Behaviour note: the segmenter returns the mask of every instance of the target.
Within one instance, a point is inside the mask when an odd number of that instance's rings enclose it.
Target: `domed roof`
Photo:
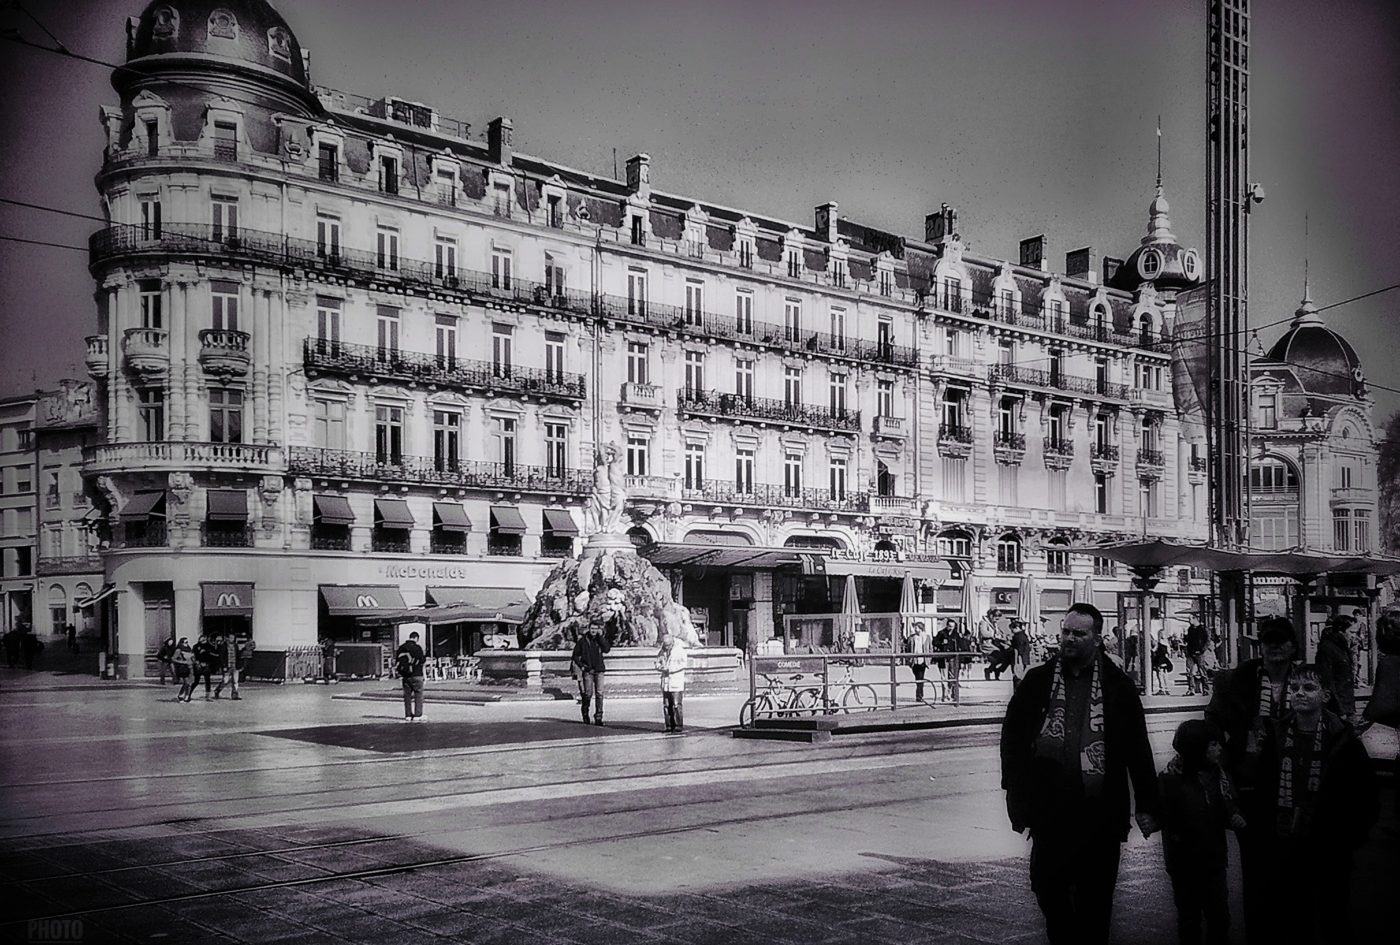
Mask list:
[[[1116,271],[1109,283],[1111,287],[1132,291],[1145,284],[1152,284],[1156,289],[1181,290],[1200,283],[1203,277],[1202,267],[1197,250],[1183,248],[1172,233],[1169,215],[1170,209],[1159,178],[1156,188],[1156,194],[1150,205],[1148,231],[1137,248]]]
[[[287,77],[303,87],[309,86],[301,47],[286,22],[266,0],[156,0],[143,12],[135,29],[128,37],[128,62],[147,56],[177,53],[201,54],[257,66]]]
[[[1305,294],[1305,298],[1297,311],[1288,331],[1275,343],[1265,356],[1267,360],[1292,366],[1304,389],[1309,393],[1349,396],[1359,396],[1365,391],[1360,361],[1351,345],[1340,335],[1325,325],[1310,298]]]

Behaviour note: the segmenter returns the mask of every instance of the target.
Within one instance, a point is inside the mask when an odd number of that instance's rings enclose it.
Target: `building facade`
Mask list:
[[[653,188],[650,158],[635,155],[620,182],[515,151],[510,119],[491,120],[484,136],[418,102],[354,96],[311,85],[308,60],[287,24],[263,2],[155,2],[129,26],[127,67],[112,77],[121,102],[103,113],[107,145],[98,184],[109,225],[93,236],[91,263],[101,302],[98,332],[87,340],[103,442],[88,451],[84,468],[110,533],[104,578],[122,664],[132,673],[169,632],[192,637],[210,621],[237,621],[270,648],[372,636],[363,617],[487,589],[530,595],[576,543],[596,457],[613,449],[625,471],[635,541],[666,571],[711,643],[746,646],[782,634],[785,615],[838,609],[840,581],[856,574],[866,611],[896,610],[902,576],[954,579],[924,593],[927,608],[957,614],[963,581],[974,581],[982,602],[1014,609],[1029,574],[1046,611],[1064,610],[1075,579],[1092,575],[1105,605],[1128,583],[1109,563],[1068,554],[1070,544],[1144,534],[1205,537],[1204,457],[1188,443],[1173,403],[1168,344],[1177,292],[1201,281],[1199,256],[1175,241],[1159,183],[1143,243],[1124,263],[1105,257],[1102,277],[1088,249],[1069,254],[1064,273],[1051,272],[1043,238],[1023,241],[1015,262],[970,252],[947,205],[929,215],[920,240],[843,219],[829,202],[805,225]]]
[[[32,394],[0,400],[0,633],[7,633],[21,626],[32,626],[34,618],[35,501],[35,460],[33,433],[36,399]]]

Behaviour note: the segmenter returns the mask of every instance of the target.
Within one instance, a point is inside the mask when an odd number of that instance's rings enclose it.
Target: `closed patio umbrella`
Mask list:
[[[977,624],[979,618],[976,588],[976,582],[971,571],[964,571],[961,603],[961,615],[965,625],[965,632],[975,633]]]
[[[1078,602],[1093,603],[1095,588],[1094,588],[1092,576],[1086,575],[1083,577],[1075,580],[1073,591],[1073,602]]]
[[[1017,617],[1026,624],[1028,631],[1037,628],[1040,615],[1039,589],[1032,575],[1024,573],[1020,583],[1018,608]]]
[[[919,606],[913,578],[910,572],[906,571],[903,580],[899,608],[901,619],[901,634],[907,638],[912,631],[912,622],[918,614]]]
[[[855,634],[860,624],[860,614],[861,614],[854,575],[847,574],[845,583],[842,608],[839,623],[838,650],[849,652],[853,650]]]

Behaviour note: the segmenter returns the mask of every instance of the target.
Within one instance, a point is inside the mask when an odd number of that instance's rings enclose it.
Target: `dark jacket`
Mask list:
[[[425,653],[421,646],[412,639],[402,644],[396,651],[396,657],[397,671],[401,677],[411,678],[422,677],[424,673]]]
[[[1187,656],[1198,656],[1204,653],[1209,645],[1209,636],[1204,626],[1197,624],[1193,624],[1188,627],[1185,635],[1184,648]]]
[[[169,664],[171,662],[176,648],[176,642],[168,639],[159,649],[156,655],[157,661]]]
[[[1103,693],[1105,730],[1105,779],[1102,796],[1094,801],[1098,822],[1121,841],[1126,839],[1130,826],[1131,803],[1128,784],[1131,780],[1137,813],[1155,816],[1159,807],[1157,777],[1142,706],[1134,683],[1100,651],[1098,655]],[[1035,743],[1048,710],[1054,675],[1060,671],[1059,656],[1029,670],[1009,702],[1001,733],[1002,787],[1007,793],[1007,806],[1013,829],[1029,828],[1033,831],[1055,825],[1064,813],[1053,808],[1059,766],[1055,761],[1035,757]]]
[[[585,633],[580,636],[573,649],[570,662],[584,672],[605,673],[604,654],[610,652],[611,643],[606,634]]]
[[[1158,777],[1161,800],[1160,824],[1162,828],[1165,865],[1168,873],[1224,872],[1227,861],[1226,832],[1229,827],[1232,804],[1221,789],[1219,768],[1211,766],[1201,771],[1186,771],[1178,759]]]
[[[1332,712],[1324,710],[1321,723],[1324,727],[1322,779],[1312,819],[1304,839],[1311,849],[1349,854],[1364,843],[1379,814],[1376,782],[1370,759],[1351,727]],[[1294,723],[1291,714],[1281,720],[1274,736],[1266,742],[1259,769],[1259,800],[1267,806],[1268,824],[1276,823],[1279,764],[1283,727]],[[1301,791],[1306,772],[1294,772],[1295,793]]]
[[[211,643],[205,642],[197,642],[192,649],[193,657],[197,670],[201,672],[206,671],[212,672],[219,671],[222,665],[222,660],[217,647]]]
[[[1321,633],[1316,649],[1315,662],[1322,672],[1344,718],[1351,718],[1355,712],[1355,689],[1352,662],[1348,640],[1343,632],[1334,628],[1328,628]]]

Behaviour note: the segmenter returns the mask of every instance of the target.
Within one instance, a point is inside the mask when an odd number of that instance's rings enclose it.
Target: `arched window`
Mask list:
[[[879,552],[887,552],[892,553],[897,551],[897,546],[891,541],[887,539],[883,539],[875,543],[873,550]]]
[[[1101,339],[1105,337],[1107,333],[1107,308],[1101,304],[1097,304],[1092,307],[1091,314],[1091,321],[1094,331],[1095,336]]]
[[[948,529],[938,534],[935,540],[936,553],[946,560],[951,570],[951,581],[961,581],[971,566],[972,548],[972,539],[968,533],[959,529]]]
[[[50,631],[54,633],[61,632],[69,619],[68,606],[68,597],[66,589],[58,585],[52,585],[48,592],[48,603],[51,621]]]
[[[999,573],[1018,573],[1023,570],[1021,541],[1017,536],[1008,534],[998,539],[997,544],[997,569]]]
[[[1299,483],[1297,475],[1292,465],[1279,458],[1270,456],[1254,462],[1250,469],[1250,490],[1252,494],[1296,494],[1299,490]]]
[[[1253,547],[1261,550],[1280,551],[1298,546],[1300,542],[1300,518],[1299,479],[1295,468],[1285,460],[1273,455],[1252,462],[1249,473],[1250,505],[1250,540]]]

